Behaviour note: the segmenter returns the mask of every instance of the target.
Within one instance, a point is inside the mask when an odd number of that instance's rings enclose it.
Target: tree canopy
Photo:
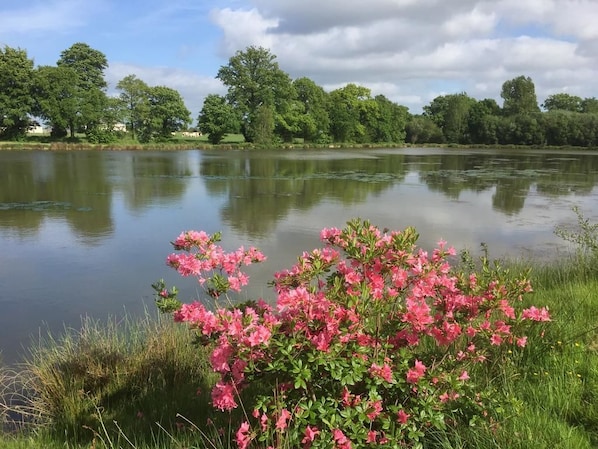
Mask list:
[[[27,51],[6,46],[0,50],[0,136],[5,138],[14,139],[24,137],[30,122],[29,117],[33,110],[34,100],[32,95],[33,79],[33,61],[27,57]]]

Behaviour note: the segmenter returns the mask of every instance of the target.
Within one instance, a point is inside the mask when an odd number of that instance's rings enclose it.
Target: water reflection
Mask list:
[[[270,259],[253,273],[257,289],[248,293],[249,297],[260,296],[275,270],[291,266],[300,252],[318,245],[318,232],[325,226],[340,226],[353,217],[369,218],[378,226],[399,229],[413,225],[421,234],[420,246],[428,247],[442,237],[458,248],[478,249],[480,241],[488,243],[493,254],[553,255],[558,240],[553,234],[554,226],[574,222],[573,205],[579,205],[589,219],[598,220],[597,188],[598,154],[590,152],[560,153],[414,149],[390,150],[274,151],[78,152],[0,152],[0,305],[6,313],[0,314],[0,349],[5,360],[10,360],[40,327],[61,330],[63,322],[76,327],[82,314],[100,317],[140,312],[152,303],[150,284],[161,277],[180,286],[186,301],[197,296],[198,286],[190,280],[186,285],[165,267],[164,259],[171,250],[169,242],[184,229],[202,229],[208,232],[222,231],[229,248],[249,243],[259,246]]]
[[[304,211],[314,207],[324,199],[334,199],[344,205],[358,204],[367,201],[369,197],[387,189],[393,184],[403,181],[406,171],[402,155],[375,157],[345,154],[345,158],[319,158],[320,153],[308,154],[302,153],[299,158],[285,153],[282,157],[262,153],[259,157],[245,152],[205,158],[201,164],[201,174],[210,193],[226,194],[228,202],[221,212],[222,219],[239,232],[253,236],[263,236],[272,232],[278,221],[286,216],[292,210]]]

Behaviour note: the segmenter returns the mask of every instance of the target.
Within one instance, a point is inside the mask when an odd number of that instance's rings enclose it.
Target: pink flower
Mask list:
[[[463,371],[461,375],[458,378],[458,380],[465,381],[471,378],[469,376],[467,371]]]
[[[490,339],[491,346],[492,345],[500,345],[502,342],[502,337],[498,334],[493,334]]]
[[[368,420],[372,421],[378,416],[379,416],[383,408],[382,406],[382,402],[381,400],[377,400],[370,403],[370,407],[368,408],[369,412],[367,414]]]
[[[287,423],[291,416],[290,412],[285,408],[283,408],[280,413],[280,415],[276,422],[276,429],[281,430],[283,430],[287,428]]]
[[[234,398],[235,392],[235,388],[231,383],[226,383],[221,380],[216,384],[212,390],[212,400],[214,407],[215,407],[223,411],[229,411],[237,407],[237,404]]]
[[[539,309],[532,305],[531,307],[522,311],[522,319],[527,319],[529,320],[542,322],[543,321],[550,321],[550,316],[547,308],[543,307]]]
[[[376,443],[378,433],[377,431],[369,430],[366,439],[366,443]]]
[[[250,443],[251,439],[249,432],[250,427],[248,422],[243,422],[240,426],[236,433],[236,439],[235,439],[239,449],[246,449]]]
[[[318,427],[312,427],[308,425],[305,430],[304,435],[304,437],[301,442],[302,443],[304,444],[304,449],[308,449],[311,445],[311,444],[315,439],[315,437],[321,432],[316,428]]]
[[[417,383],[419,379],[423,376],[427,368],[426,367],[422,362],[416,359],[414,364],[414,368],[409,369],[407,373],[407,382],[412,383]]]
[[[220,344],[214,349],[210,357],[210,362],[212,367],[215,372],[224,373],[230,371],[229,359],[233,354],[233,349],[226,339],[222,337],[219,341]]]
[[[402,424],[406,424],[408,420],[411,415],[406,413],[402,408],[401,410],[399,410],[397,414],[397,418],[398,422]]]
[[[527,336],[522,336],[524,337],[517,338],[516,342],[517,346],[521,347],[525,347],[527,343]]]
[[[334,429],[332,433],[333,434],[333,438],[336,444],[336,447],[340,449],[351,449],[351,442],[340,429]]]
[[[386,363],[381,366],[374,363],[371,366],[369,371],[372,376],[376,378],[380,378],[384,380],[389,383],[392,383],[393,380],[392,375],[392,370],[390,366]]]

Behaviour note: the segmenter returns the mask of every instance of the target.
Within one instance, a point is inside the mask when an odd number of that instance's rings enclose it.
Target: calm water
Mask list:
[[[188,300],[201,293],[191,280],[182,281],[163,264],[171,249],[170,242],[183,230],[223,231],[223,243],[230,250],[247,243],[259,246],[269,257],[268,262],[251,270],[253,288],[246,295],[273,298],[266,284],[274,271],[292,265],[300,251],[317,247],[320,229],[331,226],[341,227],[352,217],[367,218],[381,227],[399,229],[413,224],[421,234],[420,245],[429,248],[442,237],[458,249],[477,251],[481,242],[486,242],[495,258],[503,255],[550,258],[564,249],[553,233],[555,226],[575,223],[572,206],[579,205],[588,218],[598,219],[598,154],[588,152],[562,153],[410,149],[406,150],[235,152],[92,152],[0,152],[0,347],[4,361],[12,363],[35,336],[79,325],[82,314],[102,319],[153,310],[151,283],[162,277],[182,289],[181,299]]]

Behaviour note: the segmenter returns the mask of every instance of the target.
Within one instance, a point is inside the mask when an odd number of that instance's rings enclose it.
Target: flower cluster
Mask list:
[[[255,396],[253,422],[243,422],[235,436],[240,449],[246,449],[254,440],[277,446],[284,434],[288,447],[328,447],[345,448],[408,445],[418,441],[430,428],[443,428],[456,419],[488,415],[485,393],[472,384],[470,374],[504,347],[514,348],[526,346],[525,324],[550,320],[546,308],[522,307],[522,297],[531,290],[528,280],[485,266],[480,275],[454,270],[448,262],[455,252],[442,241],[431,254],[416,247],[417,234],[413,228],[385,233],[366,221],[353,220],[343,229],[324,229],[320,236],[326,247],[303,253],[293,268],[276,273],[273,284],[277,295],[275,305],[261,301],[239,308],[209,310],[199,302],[183,305],[174,313],[175,320],[188,323],[197,332],[215,343],[210,362],[221,378],[212,391],[213,405],[221,410],[235,409],[240,390],[257,385],[270,388],[270,393]],[[201,282],[215,282],[206,275],[216,268],[226,272],[229,282],[216,281],[218,285],[236,289],[239,266],[264,259],[257,250],[240,250],[227,256],[206,233],[187,232],[174,241],[175,248],[185,250],[187,254],[169,256],[168,263],[183,275],[196,275]],[[292,425],[294,432],[284,431]]]

